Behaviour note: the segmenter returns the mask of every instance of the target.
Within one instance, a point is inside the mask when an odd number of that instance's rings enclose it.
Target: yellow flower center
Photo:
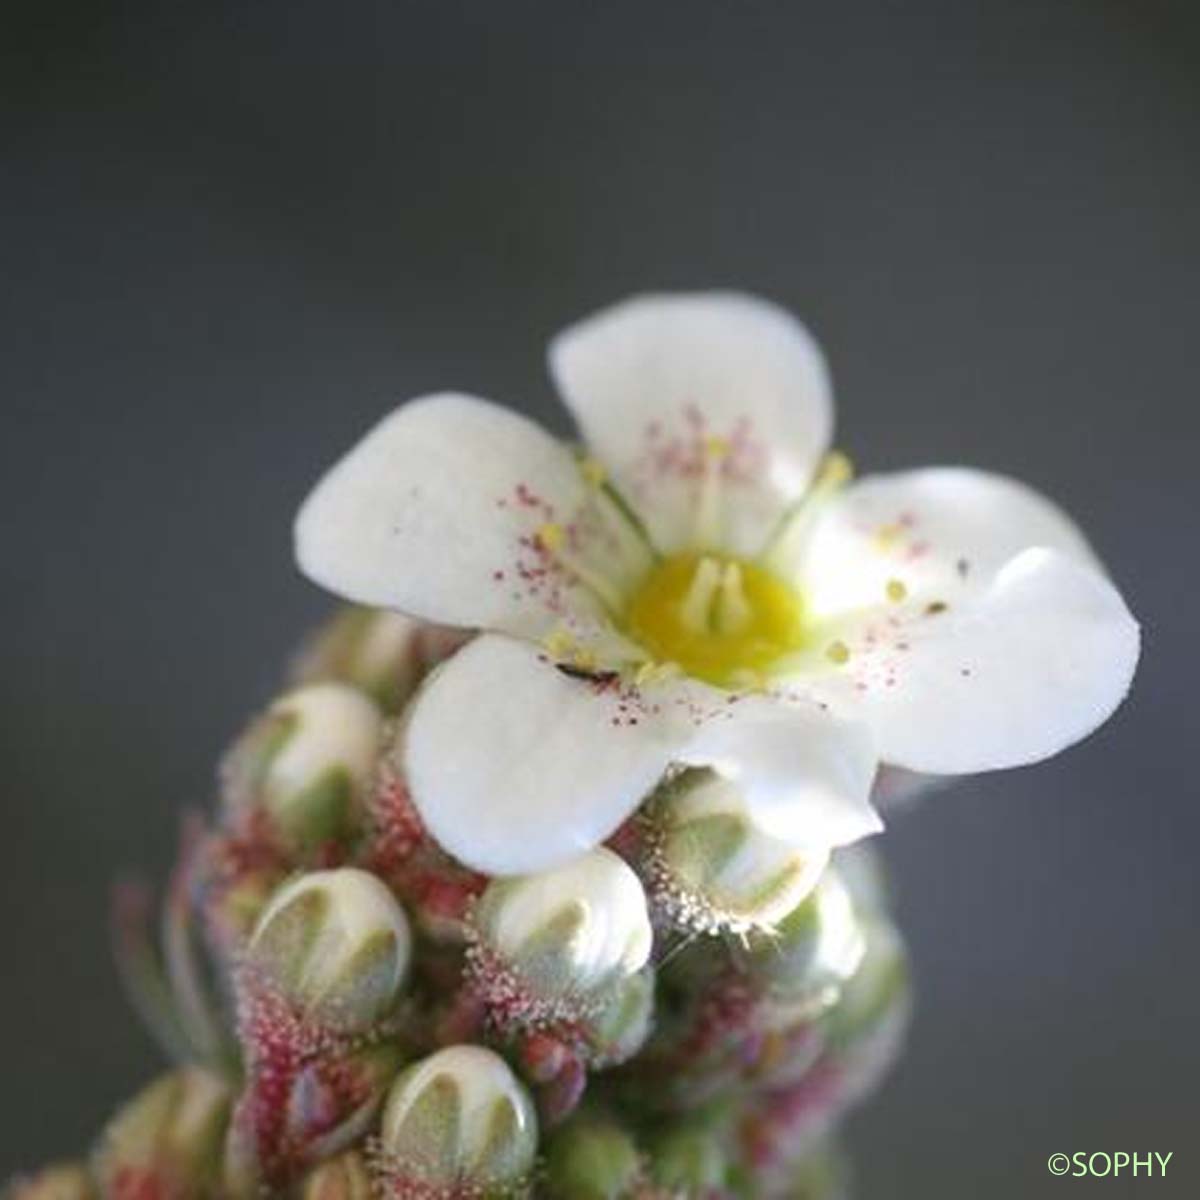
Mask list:
[[[759,683],[774,661],[799,649],[803,643],[802,605],[798,594],[787,584],[763,567],[745,560],[691,553],[673,556],[656,567],[629,601],[625,617],[628,633],[660,662],[676,664],[687,674],[720,687],[742,687]]]

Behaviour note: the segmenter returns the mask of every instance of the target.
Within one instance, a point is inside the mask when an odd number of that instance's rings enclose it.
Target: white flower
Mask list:
[[[588,449],[579,455],[518,414],[466,395],[440,394],[412,402],[390,415],[325,476],[297,518],[297,558],[309,577],[358,602],[486,631],[428,680],[414,703],[401,751],[416,803],[435,837],[464,862],[495,874],[542,870],[598,844],[635,808],[671,762],[712,766],[737,783],[763,832],[804,846],[845,844],[880,828],[867,796],[879,761],[927,773],[964,773],[1036,761],[1083,737],[1107,718],[1128,689],[1138,653],[1137,626],[1071,521],[1051,503],[1015,481],[962,468],[928,469],[849,482],[846,459],[827,453],[833,414],[825,365],[809,333],[781,309],[747,296],[718,293],[636,298],[568,329],[550,345],[550,367]]]

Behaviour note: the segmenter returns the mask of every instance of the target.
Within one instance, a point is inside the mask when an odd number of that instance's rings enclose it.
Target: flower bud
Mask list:
[[[173,1200],[202,1200],[210,1195],[219,1167],[232,1104],[231,1090],[218,1078],[200,1068],[185,1068],[158,1079],[120,1110],[105,1130],[93,1155],[92,1169],[101,1193],[106,1196],[147,1195],[169,1197]]]
[[[227,807],[235,814],[261,813],[269,823],[269,829],[288,849],[304,851],[350,836],[357,829],[381,750],[383,719],[376,705],[358,690],[340,683],[317,683],[286,693],[249,727],[230,752],[222,766],[222,781]]]
[[[865,925],[866,947],[859,967],[843,986],[838,1002],[829,1012],[823,1026],[831,1053],[847,1073],[856,1076],[849,1090],[856,1096],[866,1090],[890,1063],[896,1052],[908,1019],[910,1004],[910,986],[907,956],[904,944],[894,927],[881,919]]]
[[[650,825],[648,845],[652,893],[674,920],[685,927],[704,932],[727,930],[739,933],[758,928],[770,928],[796,907],[815,885],[829,858],[827,847],[799,848],[763,833],[756,826],[737,786],[708,768],[684,768],[662,783],[646,809]]]
[[[279,890],[264,910],[249,944],[246,961],[251,970],[275,986],[288,1001],[324,1027],[343,1033],[366,1032],[387,1015],[394,1005],[408,969],[411,955],[411,935],[405,914],[387,887],[373,875],[354,867],[304,874]]]
[[[848,1170],[843,1156],[835,1147],[819,1141],[798,1158],[784,1174],[780,1189],[771,1193],[783,1200],[848,1200]]]
[[[714,1135],[713,1131],[697,1123],[674,1124],[653,1141],[650,1155],[651,1177],[655,1185],[671,1196],[697,1197],[724,1194],[730,1168],[729,1155],[720,1138]]]
[[[551,1140],[547,1155],[547,1189],[553,1200],[620,1200],[631,1195],[641,1180],[642,1159],[631,1136],[617,1124],[607,1119],[588,1114],[575,1117],[558,1131]]]
[[[470,1044],[447,1047],[404,1071],[395,1081],[386,1100],[374,1169],[383,1195],[396,1198],[418,1196],[439,1200],[466,1196],[495,1197],[523,1193],[538,1147],[537,1119],[531,1099],[503,1059],[488,1049]]]
[[[408,617],[388,611],[348,605],[344,607],[316,633],[297,660],[292,676],[300,683],[336,681],[347,683],[370,695],[384,712],[395,716],[414,692],[423,672],[423,624]]]
[[[769,1000],[794,1012],[816,1013],[835,1004],[842,986],[856,973],[863,959],[866,943],[863,928],[850,891],[836,866],[826,870],[812,894],[779,922],[772,935],[753,938],[750,944],[752,969],[766,980]]]
[[[598,848],[561,867],[539,874],[493,880],[480,898],[473,919],[481,948],[496,960],[501,970],[510,970],[535,1001],[554,1006],[590,1005],[645,964],[651,950],[652,935],[643,888],[637,877],[622,859],[605,848]]]
[[[287,1015],[272,1011],[272,1001],[260,998],[250,1017],[253,1030],[247,1041],[246,1083],[237,1103],[226,1148],[221,1196],[244,1200],[263,1195],[279,1195],[314,1166],[360,1142],[374,1124],[388,1088],[401,1065],[402,1053],[395,1041],[385,1038],[357,1043],[345,1039],[312,1037],[311,1032],[288,1021]]]
[[[93,1200],[98,1195],[88,1173],[81,1164],[60,1164],[41,1169],[33,1175],[20,1177],[12,1181],[2,1193],[4,1200]]]
[[[587,1016],[583,1022],[584,1033],[589,1045],[589,1063],[599,1068],[615,1066],[635,1056],[648,1039],[653,1024],[655,996],[655,974],[649,966],[617,985],[598,1011]]]
[[[307,1176],[299,1189],[298,1200],[372,1200],[373,1193],[372,1183],[365,1159],[358,1151],[351,1150],[321,1165]]]

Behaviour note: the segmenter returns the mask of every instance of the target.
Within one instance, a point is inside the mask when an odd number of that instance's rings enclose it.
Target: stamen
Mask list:
[[[575,458],[581,475],[591,492],[597,515],[609,527],[622,545],[628,544],[631,536],[650,559],[657,559],[658,555],[645,524],[613,483],[604,464],[592,456],[581,453]]]
[[[904,534],[904,527],[898,523],[890,523],[879,527],[874,534],[874,541],[877,549],[881,551],[887,551],[893,548]]]
[[[888,599],[894,603],[900,603],[906,598],[908,593],[906,585],[900,579],[890,579],[886,585],[886,594]]]
[[[829,660],[838,665],[842,665],[849,661],[850,655],[849,647],[842,640],[836,640],[829,645],[826,649],[826,656]]]
[[[566,535],[562,526],[555,523],[546,523],[539,528],[535,536],[542,549],[589,590],[614,614],[620,613],[623,605],[623,598],[616,586],[592,568],[581,562],[565,549]]]
[[[732,449],[728,438],[711,435],[704,439],[703,447],[704,461],[704,472],[697,504],[697,512],[693,535],[693,544],[700,548],[715,545],[719,539],[723,463]]]
[[[760,559],[765,566],[785,577],[796,561],[821,511],[829,501],[853,476],[853,464],[845,454],[835,450],[826,455],[809,489],[785,516],[769,541]]]
[[[595,653],[580,642],[566,630],[560,627],[545,636],[542,640],[542,646],[550,657],[558,664],[566,664],[583,671],[593,670],[599,665]]]
[[[710,614],[721,580],[721,570],[715,559],[704,557],[697,565],[687,592],[680,607],[680,614],[683,625],[694,633],[706,632],[710,626]]]
[[[579,460],[580,471],[586,481],[591,487],[599,489],[607,482],[607,472],[602,463],[588,455]]]
[[[678,664],[673,662],[656,662],[648,660],[640,665],[635,674],[635,682],[638,687],[643,687],[653,684],[658,684],[678,677],[682,672]]]
[[[741,568],[737,563],[728,563],[722,573],[716,611],[716,627],[718,632],[724,635],[734,635],[744,630],[753,620],[753,611],[746,597]]]

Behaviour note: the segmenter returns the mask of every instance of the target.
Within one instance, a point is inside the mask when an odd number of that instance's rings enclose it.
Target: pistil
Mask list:
[[[679,614],[682,625],[691,632],[697,634],[707,633],[712,628],[712,610],[722,579],[722,573],[717,561],[705,556],[697,564],[690,584],[679,606]]]
[[[742,569],[738,563],[727,563],[722,575],[716,609],[716,631],[725,636],[733,636],[742,632],[752,623],[754,614],[745,592]]]

